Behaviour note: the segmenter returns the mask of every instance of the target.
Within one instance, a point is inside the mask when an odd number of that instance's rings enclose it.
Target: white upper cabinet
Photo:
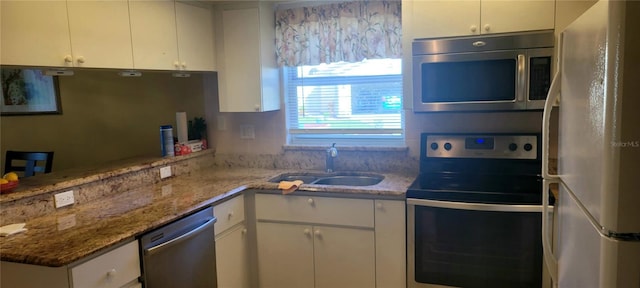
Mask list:
[[[130,0],[129,4],[131,23],[131,33],[133,48],[134,68],[139,69],[164,70],[215,71],[214,33],[212,9],[199,4],[191,4],[169,0],[158,0],[154,1],[142,0]]]
[[[527,31],[553,29],[555,16],[555,1],[549,0],[536,0],[532,1],[526,0],[513,0],[507,1],[483,0],[481,12],[482,33],[502,33],[520,31]]]
[[[134,68],[142,69],[167,70],[179,69],[178,47],[177,42],[176,21],[174,1],[170,0],[158,0],[154,1],[140,0],[129,0],[129,7]]]
[[[114,0],[110,1],[67,1],[69,26],[74,65],[76,67],[99,68],[133,68],[133,63],[128,4],[126,0]]]
[[[413,1],[413,38],[425,38],[459,36],[495,33],[541,30],[554,28],[555,0],[480,0],[460,1],[456,0],[440,1],[419,1]]]
[[[1,22],[0,57],[2,65],[49,66],[72,66],[71,48],[67,15],[67,5],[65,1],[0,1]]]
[[[413,26],[412,28],[415,33],[414,38],[425,38],[470,35],[479,33],[480,13],[480,0],[473,0],[469,1],[413,1]]]
[[[279,71],[276,65],[274,45],[275,33],[274,14],[271,2],[260,3],[254,7],[223,7],[218,12],[221,26],[217,32],[217,58],[220,64],[218,76],[219,82],[219,100],[220,112],[254,112],[271,111],[280,109]]]
[[[158,0],[62,1],[45,1],[14,0],[1,2],[1,65],[62,67],[169,70],[215,71],[214,31],[212,10],[207,4],[175,2],[171,0]]]
[[[190,4],[176,1],[175,5],[178,41],[178,50],[180,61],[180,69],[192,71],[212,71],[216,70],[215,59],[214,36],[214,30],[213,17],[211,9],[194,4]]]

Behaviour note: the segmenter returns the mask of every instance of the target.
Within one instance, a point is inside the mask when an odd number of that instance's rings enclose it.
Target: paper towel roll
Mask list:
[[[177,112],[176,115],[176,125],[178,141],[180,143],[186,143],[188,140],[188,136],[187,117],[186,112]]]

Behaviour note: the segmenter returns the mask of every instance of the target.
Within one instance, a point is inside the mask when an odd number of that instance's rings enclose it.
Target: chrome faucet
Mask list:
[[[336,143],[333,143],[331,147],[326,150],[326,172],[330,173],[335,171],[334,170],[334,158],[336,158],[338,154],[338,151],[336,147],[335,148]]]

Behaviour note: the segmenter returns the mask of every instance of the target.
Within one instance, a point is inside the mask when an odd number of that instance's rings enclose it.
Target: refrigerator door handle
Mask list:
[[[556,184],[560,182],[556,180],[543,179],[542,204],[543,208],[542,217],[542,238],[544,261],[551,277],[553,283],[557,283],[558,277],[558,263],[556,255],[554,255],[552,247],[551,233],[550,232],[554,225],[549,225],[549,192],[550,184],[554,183]]]
[[[544,179],[558,179],[558,175],[549,174],[549,125],[551,114],[551,110],[553,109],[553,105],[558,97],[560,91],[559,84],[560,73],[561,72],[557,71],[552,81],[545,105],[543,114],[542,131],[542,174]]]
[[[543,112],[542,131],[542,177],[545,179],[558,179],[558,175],[550,174],[549,171],[549,129],[551,113],[553,107],[560,95],[561,69],[561,59],[558,59],[556,71],[549,89]],[[558,40],[558,58],[562,57],[562,42],[563,34],[561,33]]]

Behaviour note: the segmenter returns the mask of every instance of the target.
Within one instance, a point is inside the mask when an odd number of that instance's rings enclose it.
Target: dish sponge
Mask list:
[[[302,184],[303,184],[303,181],[299,180],[296,180],[292,181],[281,181],[278,185],[278,189],[281,189],[283,195],[289,194],[293,192]]]

